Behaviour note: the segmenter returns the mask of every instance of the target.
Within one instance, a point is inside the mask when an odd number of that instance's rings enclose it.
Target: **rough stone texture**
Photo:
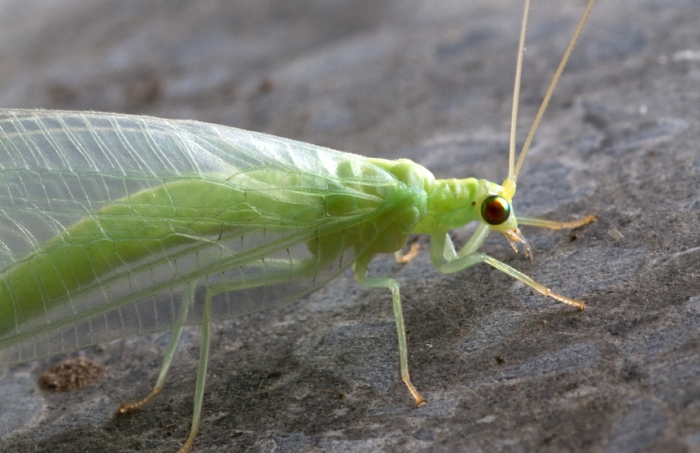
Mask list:
[[[398,376],[397,348],[389,292],[360,288],[347,274],[306,299],[273,310],[216,324],[202,430],[195,443],[196,452],[470,451],[475,452],[575,451],[618,452],[700,451],[700,144],[700,0],[619,0],[598,4],[553,100],[521,176],[516,212],[565,220],[594,212],[601,221],[573,232],[525,231],[537,251],[535,264],[512,252],[503,238],[492,236],[483,249],[562,293],[585,300],[589,308],[581,313],[542,297],[485,265],[448,276],[434,272],[424,251],[408,265],[397,265],[390,256],[378,258],[372,272],[396,277],[402,284],[413,381],[431,402],[417,410]],[[273,133],[364,155],[415,159],[442,177],[478,176],[501,182],[506,172],[509,112],[520,6],[514,1],[322,0],[263,1],[5,0],[0,6],[0,106],[114,111],[197,119]],[[146,395],[156,376],[168,333],[107,344],[82,353],[110,367],[103,379],[77,392],[58,394],[38,390],[35,380],[59,358],[0,370],[0,450],[18,452],[171,452],[177,450],[189,431],[199,332],[187,330],[164,393],[137,414],[116,418],[117,404]],[[581,1],[535,0],[524,69],[520,142],[583,6]],[[463,244],[469,231],[456,231],[453,237]]]

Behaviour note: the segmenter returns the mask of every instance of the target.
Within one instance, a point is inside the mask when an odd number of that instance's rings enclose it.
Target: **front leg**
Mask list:
[[[519,225],[525,225],[556,230],[565,229],[572,229],[592,223],[598,220],[598,217],[594,215],[588,215],[582,219],[567,222],[549,221],[551,220],[525,217],[517,217],[517,221]]]
[[[475,252],[443,261],[443,256],[446,246],[450,248],[446,241],[451,241],[447,235],[439,234],[431,237],[431,260],[435,268],[442,273],[452,273],[457,272],[483,262],[488,264],[531,287],[538,292],[544,295],[569,305],[575,306],[581,310],[585,309],[585,303],[553,292],[548,288],[523,273],[504,263],[482,252]]]

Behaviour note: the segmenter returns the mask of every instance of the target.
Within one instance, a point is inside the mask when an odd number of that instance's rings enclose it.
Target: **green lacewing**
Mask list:
[[[25,362],[136,334],[173,329],[154,391],[141,401],[121,405],[121,413],[142,406],[162,389],[184,325],[201,325],[203,331],[191,433],[181,451],[188,451],[199,428],[208,359],[211,322],[258,311],[305,296],[351,267],[360,286],[390,289],[398,333],[401,377],[419,406],[426,402],[409,380],[406,339],[398,283],[391,277],[367,277],[367,270],[375,254],[394,253],[400,262],[411,258],[400,253],[411,233],[429,234],[431,263],[440,271],[449,274],[485,262],[545,295],[583,310],[583,302],[557,294],[509,266],[478,250],[490,231],[502,232],[517,252],[520,244],[528,255],[532,251],[517,226],[522,224],[554,229],[579,227],[596,220],[592,215],[570,223],[516,217],[511,203],[527,150],[561,72],[595,0],[590,1],[556,73],[516,163],[515,130],[521,66],[529,4],[526,0],[516,74],[508,176],[502,185],[474,178],[438,180],[425,168],[411,161],[368,158],[265,134],[198,122],[103,113],[33,110],[0,110],[0,367]],[[447,232],[476,221],[479,227],[458,252]]]

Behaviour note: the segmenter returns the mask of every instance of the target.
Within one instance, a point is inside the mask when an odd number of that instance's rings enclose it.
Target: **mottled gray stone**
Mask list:
[[[536,137],[522,173],[515,202],[517,214],[564,220],[595,213],[601,220],[577,231],[523,230],[535,248],[535,263],[513,253],[504,238],[491,235],[482,249],[565,295],[587,301],[584,313],[546,299],[486,265],[443,276],[431,268],[425,238],[421,254],[409,264],[397,265],[391,256],[377,258],[371,272],[395,277],[402,285],[412,379],[430,402],[417,410],[398,374],[398,354],[389,292],[360,288],[347,273],[302,301],[216,324],[201,432],[195,442],[195,452],[350,452],[354,451],[489,452],[633,452],[700,451],[700,36],[700,0],[622,0],[602,2],[595,8]],[[511,91],[521,6],[507,0],[332,0],[143,1],[139,0],[5,0],[0,5],[0,106],[98,110],[203,120],[266,132],[361,154],[387,158],[412,158],[443,178],[472,176],[500,181],[506,176]],[[144,396],[154,383],[168,334],[162,333],[101,345],[81,353],[110,367],[101,380],[79,391],[57,395],[39,390],[35,380],[61,357],[0,370],[0,452],[176,452],[189,431],[199,338],[197,328],[187,329],[163,393],[138,413],[116,418],[117,404]],[[521,143],[583,6],[577,1],[535,0],[524,67],[519,143]],[[469,228],[452,233],[458,245],[467,240]]]

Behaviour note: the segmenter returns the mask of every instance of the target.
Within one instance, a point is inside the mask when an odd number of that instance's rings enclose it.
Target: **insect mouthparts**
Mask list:
[[[532,248],[526,238],[522,234],[519,229],[510,229],[504,234],[512,247],[517,254],[519,251],[519,244],[523,244],[523,251],[526,257],[530,258],[531,262],[534,262],[534,256]]]

